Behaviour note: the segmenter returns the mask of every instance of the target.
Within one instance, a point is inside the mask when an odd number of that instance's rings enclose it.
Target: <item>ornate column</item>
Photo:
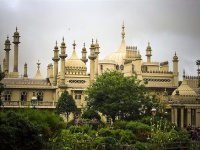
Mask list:
[[[184,108],[181,108],[181,128],[184,128]]]
[[[191,122],[191,109],[189,108],[187,108],[187,126],[192,125]]]
[[[178,116],[177,112],[177,108],[174,108],[174,121],[175,125],[179,125],[177,123],[177,114]]]

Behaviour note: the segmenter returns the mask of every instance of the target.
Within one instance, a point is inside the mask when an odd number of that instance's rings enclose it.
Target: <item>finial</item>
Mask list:
[[[17,25],[16,28],[16,33],[18,29],[17,30]]]
[[[98,40],[96,38],[96,43],[98,43]]]
[[[72,44],[73,46],[74,51],[75,49],[75,45],[76,47],[75,41],[74,39],[74,43]]]
[[[85,42],[84,44],[84,49],[85,47]]]
[[[150,42],[148,42],[148,46],[150,46]]]
[[[176,50],[175,52],[175,57],[176,55]]]
[[[93,38],[92,40],[92,45],[93,43]]]
[[[57,45],[57,40],[56,42],[56,47]]]
[[[9,36],[7,34],[7,39],[9,39]]]
[[[39,60],[39,58],[37,63],[36,63],[38,66],[37,65],[38,69],[39,70],[41,62],[40,64]]]
[[[185,78],[185,69],[183,69],[183,78]]]
[[[64,36],[63,38],[63,43],[64,41]]]
[[[124,25],[124,21],[123,20],[122,30],[122,34],[121,32],[122,36],[122,38],[123,40],[125,36],[124,27],[125,29]]]

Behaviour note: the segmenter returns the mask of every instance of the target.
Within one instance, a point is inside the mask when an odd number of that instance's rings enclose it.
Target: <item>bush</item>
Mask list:
[[[126,127],[126,126],[128,122],[122,120],[118,120],[114,122],[113,125],[114,129],[124,129],[125,131]]]

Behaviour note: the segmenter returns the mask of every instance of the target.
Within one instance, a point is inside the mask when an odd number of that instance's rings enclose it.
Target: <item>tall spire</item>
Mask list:
[[[122,37],[123,41],[125,37],[124,27],[125,29],[124,22],[123,20],[122,31],[121,33]]]

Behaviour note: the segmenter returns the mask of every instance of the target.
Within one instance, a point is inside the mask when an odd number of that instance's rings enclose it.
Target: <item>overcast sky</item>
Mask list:
[[[172,65],[172,59],[176,51],[179,61],[179,66],[180,80],[182,80],[183,69],[185,69],[186,75],[197,76],[197,71],[196,60],[200,59],[200,0],[92,0],[6,0],[0,0],[0,63],[2,66],[5,55],[4,43],[8,34],[11,43],[13,40],[13,34],[17,25],[20,34],[19,55],[19,73],[23,75],[23,70],[24,62],[28,64],[28,76],[33,78],[37,70],[37,60],[39,59],[41,63],[41,72],[44,79],[47,73],[46,69],[48,64],[52,63],[53,51],[56,40],[60,48],[63,36],[67,47],[66,52],[69,58],[72,53],[74,39],[77,45],[76,48],[77,55],[81,58],[81,52],[84,42],[89,53],[89,49],[92,39],[97,39],[100,46],[100,59],[104,59],[108,55],[116,51],[121,43],[121,29],[123,21],[125,26],[125,40],[127,45],[133,46],[137,46],[142,56],[143,61],[146,61],[146,47],[149,41],[152,48],[152,61],[159,61],[157,62],[169,61],[170,66],[170,70],[173,70]],[[13,67],[13,60],[14,46],[12,43],[10,54],[10,70],[12,73]]]

